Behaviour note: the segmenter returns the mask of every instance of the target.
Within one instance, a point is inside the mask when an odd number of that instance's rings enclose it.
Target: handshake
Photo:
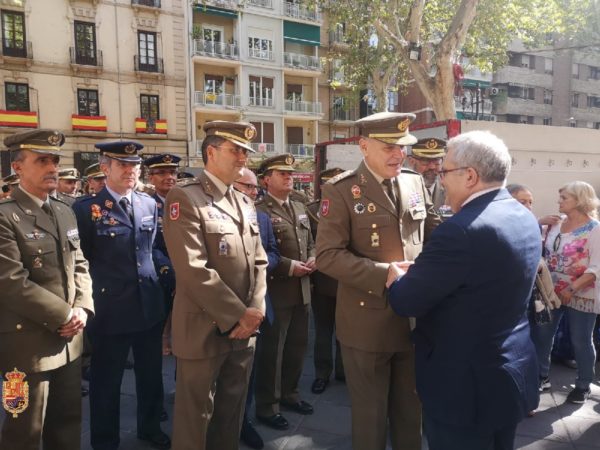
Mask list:
[[[389,288],[392,283],[399,277],[403,276],[407,272],[409,268],[415,261],[408,261],[404,260],[406,261],[391,262],[388,269],[388,275],[386,283],[386,288]]]

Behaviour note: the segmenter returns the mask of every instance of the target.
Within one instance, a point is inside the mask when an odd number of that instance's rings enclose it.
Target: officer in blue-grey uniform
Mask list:
[[[165,312],[164,297],[152,259],[152,249],[157,227],[157,204],[148,194],[133,191],[139,178],[141,158],[137,153],[144,147],[135,141],[104,142],[95,146],[101,151],[100,166],[106,177],[106,187],[94,196],[81,197],[73,207],[77,217],[83,252],[90,264],[90,271],[93,283],[93,296],[97,314],[88,326],[93,348],[90,376],[90,397],[91,443],[94,450],[117,449],[119,445],[120,387],[129,349],[133,350],[137,398],[137,437],[160,449],[170,449],[170,438],[160,430],[159,420],[162,408],[162,375],[161,336]]]

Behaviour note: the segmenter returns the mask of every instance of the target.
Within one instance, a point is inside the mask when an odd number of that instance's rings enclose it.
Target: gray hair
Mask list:
[[[472,131],[457,136],[449,140],[447,146],[449,151],[453,150],[453,162],[460,167],[470,167],[474,169],[484,183],[504,183],[509,174],[512,162],[508,149],[502,140],[488,131]]]
[[[107,165],[111,165],[112,158],[109,157],[105,155],[100,155],[98,159],[99,164],[102,165],[102,164]]]
[[[526,191],[530,192],[530,191],[526,186],[521,184],[514,183],[506,186],[506,188],[511,195],[514,195],[522,191]]]

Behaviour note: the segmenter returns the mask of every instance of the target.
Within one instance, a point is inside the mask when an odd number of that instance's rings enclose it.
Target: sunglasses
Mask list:
[[[554,252],[557,252],[560,246],[561,242],[561,235],[559,232],[556,237],[553,243],[553,248]]]

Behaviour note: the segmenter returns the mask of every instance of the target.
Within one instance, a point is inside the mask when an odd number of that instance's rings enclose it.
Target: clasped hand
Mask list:
[[[239,340],[247,339],[257,332],[258,329],[264,318],[264,315],[261,310],[253,307],[248,307],[245,312],[244,315],[240,318],[238,323],[230,333],[229,336],[230,339],[241,339]]]
[[[60,336],[67,338],[73,337],[83,331],[86,325],[87,319],[87,313],[84,309],[79,307],[73,308],[73,313],[71,319],[60,327],[57,330]]]
[[[388,275],[386,283],[386,288],[389,288],[392,283],[399,277],[404,275],[408,270],[408,269],[415,261],[408,261],[404,261],[394,262],[390,263],[388,270]]]

